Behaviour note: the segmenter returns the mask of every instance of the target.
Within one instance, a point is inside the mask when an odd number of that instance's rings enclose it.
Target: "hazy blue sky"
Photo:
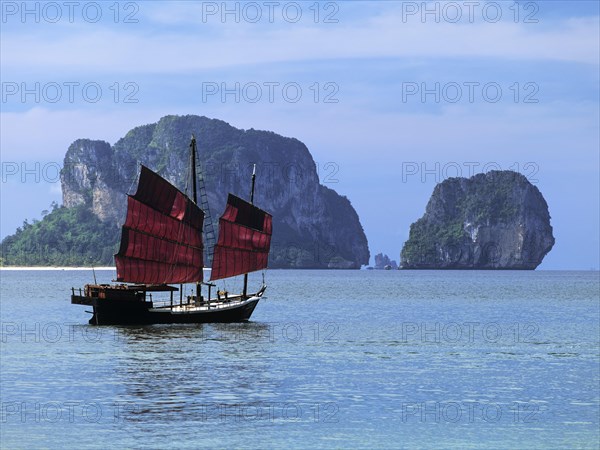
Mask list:
[[[322,183],[348,197],[361,217],[372,255],[382,251],[397,259],[411,223],[421,216],[435,184],[448,176],[467,175],[495,168],[519,170],[538,186],[549,204],[556,244],[540,269],[586,269],[599,267],[600,144],[599,139],[599,2],[295,2],[187,2],[60,2],[42,3],[2,2],[1,43],[1,238],[14,232],[24,219],[38,218],[53,200],[62,201],[57,173],[68,145],[78,138],[104,139],[112,144],[134,126],[156,121],[166,114],[196,114],[224,120],[239,128],[267,129],[305,142],[319,167]]]

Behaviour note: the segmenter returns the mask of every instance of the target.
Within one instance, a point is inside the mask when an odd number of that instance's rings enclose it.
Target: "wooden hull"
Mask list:
[[[249,320],[255,308],[264,292],[264,288],[257,293],[244,300],[240,299],[229,301],[212,301],[209,306],[205,302],[200,305],[192,303],[172,306],[154,307],[152,302],[133,297],[129,299],[123,297],[111,298],[110,295],[104,298],[72,294],[71,303],[76,304],[92,306],[92,317],[88,322],[93,325],[126,325],[204,323],[219,323],[242,322]]]

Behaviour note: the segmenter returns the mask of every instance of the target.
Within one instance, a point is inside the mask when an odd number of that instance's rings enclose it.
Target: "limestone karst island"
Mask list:
[[[307,147],[297,139],[283,137],[272,132],[237,129],[222,121],[193,115],[164,117],[156,123],[135,127],[113,145],[103,141],[80,139],[72,143],[66,153],[61,177],[63,206],[56,205],[41,221],[31,224],[26,221],[16,234],[5,238],[2,244],[2,261],[4,265],[113,265],[113,255],[118,251],[119,227],[124,219],[127,205],[126,194],[134,188],[140,164],[150,167],[178,187],[185,188],[188,163],[188,149],[191,132],[195,133],[198,139],[199,163],[215,228],[220,213],[224,208],[228,191],[246,197],[253,163],[258,167],[257,201],[273,214],[273,236],[269,258],[269,268],[313,268],[358,269],[369,262],[368,242],[358,216],[348,199],[320,184],[315,163]]]
[[[411,225],[409,238],[405,243],[401,253],[401,268],[408,269],[535,269],[552,248],[555,242],[547,204],[540,191],[521,174],[511,171],[493,171],[468,178],[450,178],[437,185],[427,205],[425,215]]]

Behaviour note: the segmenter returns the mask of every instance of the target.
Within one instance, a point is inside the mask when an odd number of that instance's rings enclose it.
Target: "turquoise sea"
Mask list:
[[[598,448],[600,444],[600,277],[598,272],[536,271],[271,271],[266,274],[269,289],[248,324],[168,325],[137,327],[87,326],[86,307],[69,304],[70,288],[92,281],[91,270],[81,271],[1,271],[0,447],[4,449],[173,448]],[[97,271],[98,282],[108,282],[115,274],[111,271]]]

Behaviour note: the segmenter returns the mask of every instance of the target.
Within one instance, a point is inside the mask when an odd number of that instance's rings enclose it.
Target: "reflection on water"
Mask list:
[[[116,327],[122,349],[114,364],[114,381],[121,389],[120,401],[135,405],[130,418],[134,422],[154,422],[203,421],[216,405],[267,401],[275,387],[269,360],[264,354],[270,351],[264,344],[270,328],[267,324],[251,322],[236,324],[212,324],[156,325],[144,327]]]

